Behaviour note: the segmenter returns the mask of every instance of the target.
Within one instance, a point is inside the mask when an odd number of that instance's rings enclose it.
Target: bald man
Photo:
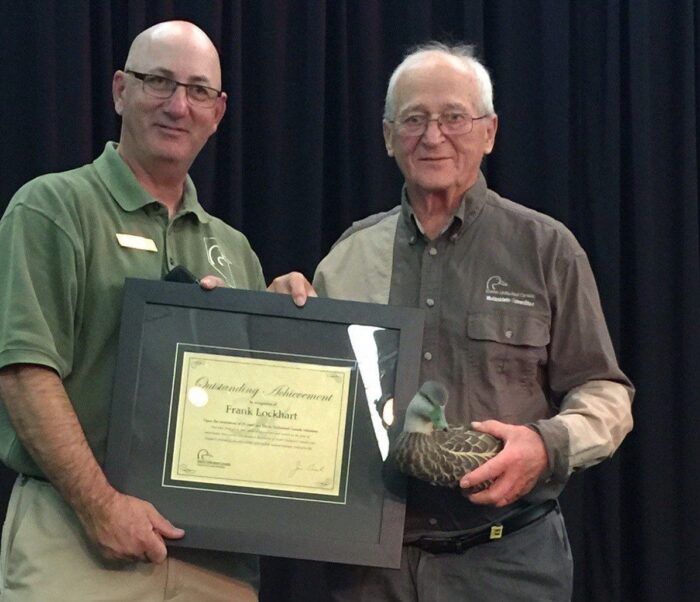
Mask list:
[[[115,72],[112,85],[115,110],[123,118],[119,143],[108,142],[103,153],[92,163],[68,172],[41,176],[17,191],[0,223],[0,439],[2,461],[19,473],[10,501],[2,536],[0,601],[68,601],[257,600],[258,566],[256,557],[182,549],[167,551],[166,542],[184,535],[149,503],[114,490],[100,467],[104,457],[123,285],[125,277],[160,279],[176,264],[183,264],[199,278],[204,289],[222,285],[250,289],[265,289],[261,266],[244,236],[202,210],[187,170],[217,127],[227,108],[217,51],[205,33],[189,22],[165,22],[145,30],[134,39],[124,69]],[[215,246],[226,261],[214,264],[210,252]]]

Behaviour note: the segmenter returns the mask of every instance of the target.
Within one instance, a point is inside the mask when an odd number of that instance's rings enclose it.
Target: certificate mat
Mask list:
[[[121,491],[151,501],[162,514],[186,531],[185,538],[167,544],[395,568],[400,564],[405,494],[403,477],[385,461],[389,439],[377,409],[388,398],[393,399],[397,421],[417,388],[423,317],[422,310],[313,298],[301,309],[287,295],[226,289],[203,291],[197,285],[126,279],[105,469],[110,481]]]

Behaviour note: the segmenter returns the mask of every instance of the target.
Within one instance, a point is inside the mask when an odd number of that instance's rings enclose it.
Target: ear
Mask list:
[[[485,141],[484,154],[488,155],[491,153],[495,144],[495,139],[498,126],[498,116],[495,114],[488,118],[487,122],[487,126],[485,129]]]
[[[124,92],[126,87],[126,83],[125,79],[126,75],[124,71],[118,70],[114,73],[112,84],[112,88],[113,100],[116,113],[121,116],[123,111],[124,101]]]
[[[393,140],[392,130],[390,125],[385,119],[383,122],[383,133],[385,142],[385,146],[387,153],[389,157],[394,157],[393,143],[392,138]]]
[[[223,91],[221,95],[217,99],[217,101],[214,107],[214,124],[212,134],[218,129],[218,126],[226,111],[227,105],[227,94]]]

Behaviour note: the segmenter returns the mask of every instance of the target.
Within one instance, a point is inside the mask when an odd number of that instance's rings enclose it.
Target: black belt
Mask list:
[[[509,534],[517,531],[545,516],[558,507],[556,500],[549,500],[541,504],[529,508],[502,521],[494,523],[478,531],[462,535],[446,538],[441,537],[423,536],[415,541],[407,542],[407,545],[417,547],[424,551],[435,554],[450,553],[459,554],[476,545],[496,541]]]

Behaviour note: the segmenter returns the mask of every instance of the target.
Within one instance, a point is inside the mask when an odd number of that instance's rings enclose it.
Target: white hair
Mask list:
[[[384,120],[392,120],[395,116],[396,107],[394,95],[395,87],[399,77],[406,69],[415,65],[429,56],[438,53],[453,57],[457,59],[472,72],[477,82],[479,109],[481,113],[490,115],[494,114],[492,82],[489,73],[483,64],[475,57],[474,46],[464,44],[449,46],[443,43],[433,41],[413,48],[407,53],[404,59],[393,72],[389,80],[385,101],[384,112]]]

